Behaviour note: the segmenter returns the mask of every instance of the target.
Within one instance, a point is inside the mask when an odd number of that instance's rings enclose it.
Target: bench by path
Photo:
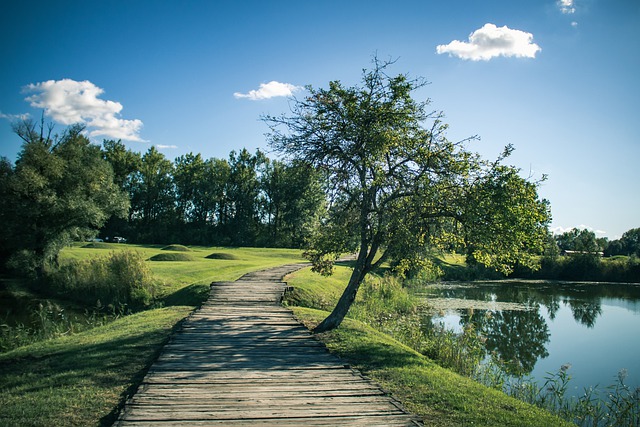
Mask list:
[[[245,275],[238,281],[212,284],[210,297],[200,310],[191,315],[164,348],[158,360],[153,364],[136,394],[129,400],[115,425],[121,427],[148,426],[240,426],[412,426],[421,425],[385,392],[332,355],[301,325],[295,320],[291,312],[280,304],[285,285],[281,280],[288,273],[299,269],[301,265],[289,265]]]

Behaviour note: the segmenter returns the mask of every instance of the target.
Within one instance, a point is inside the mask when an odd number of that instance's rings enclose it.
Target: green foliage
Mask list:
[[[115,313],[106,313],[98,307],[89,312],[88,310],[82,315],[67,313],[59,304],[47,300],[31,313],[31,325],[20,324],[10,325],[6,323],[0,324],[0,353],[37,342],[56,338],[81,332],[96,327],[104,325],[116,318]]]
[[[153,278],[150,270],[141,254],[133,251],[125,250],[111,253],[108,257],[100,257],[79,261],[74,261],[61,266],[57,271],[50,273],[48,279],[53,290],[57,293],[69,299],[81,302],[88,305],[100,304],[104,306],[111,306],[123,311],[139,309],[151,304],[156,296],[158,286]]]
[[[640,283],[640,259],[634,256],[630,257],[622,256],[606,258],[588,254],[579,254],[552,258],[541,258],[540,267],[536,272],[528,269],[519,269],[512,277],[553,280],[563,280],[609,282],[617,282]]]
[[[25,252],[29,252],[36,265],[35,274],[41,278],[47,265],[56,263],[60,249],[73,240],[81,240],[92,235],[113,215],[124,215],[128,207],[128,200],[113,182],[113,171],[109,163],[103,160],[99,147],[92,145],[88,139],[82,135],[83,126],[71,126],[59,137],[45,136],[41,125],[41,132],[37,132],[35,124],[29,120],[14,124],[14,131],[25,141],[14,167],[10,168],[4,167],[2,175],[3,201],[0,211],[5,227],[0,239],[1,246],[20,257],[25,258]],[[30,267],[30,263],[23,263],[23,267]]]
[[[488,162],[466,149],[467,140],[452,143],[446,138],[447,125],[442,122],[443,115],[428,108],[429,101],[418,102],[411,95],[427,84],[423,79],[412,79],[404,75],[390,76],[387,72],[390,62],[381,62],[374,58],[373,69],[363,71],[361,86],[346,87],[339,81],[330,81],[328,89],[307,88],[309,96],[294,101],[290,115],[262,118],[271,126],[270,145],[289,158],[309,164],[323,172],[325,196],[328,201],[326,216],[309,239],[308,257],[320,273],[329,272],[331,263],[341,254],[357,252],[356,266],[343,295],[330,316],[318,326],[317,333],[337,326],[354,300],[364,277],[388,260],[410,265],[426,258],[432,248],[463,247],[474,261],[506,273],[517,263],[533,265],[531,253],[542,250],[550,217],[548,203],[537,196],[538,184],[520,178],[518,169],[500,164],[513,150],[509,146],[496,161]]]
[[[571,377],[569,373],[570,365],[563,365],[558,371],[547,373],[542,385],[528,377],[511,377],[505,376],[502,370],[493,364],[486,364],[478,373],[477,380],[484,384],[502,391],[510,396],[539,407],[557,415],[566,420],[582,427],[620,427],[640,425],[640,387],[633,388],[625,384],[626,370],[620,371],[612,384],[604,388],[592,387],[584,390],[583,394],[577,397],[568,397],[566,392],[570,389]]]
[[[419,311],[420,299],[412,295],[399,279],[390,275],[381,276],[371,275],[364,280],[360,293],[349,311],[348,317],[372,326],[396,339],[415,350],[426,355],[442,366],[449,368],[462,375],[471,376],[484,355],[482,344],[482,339],[472,325],[467,326],[462,334],[457,334],[441,326],[431,326],[431,322]],[[337,266],[332,277],[319,277],[310,273],[309,269],[298,271],[286,278],[287,282],[293,286],[293,291],[287,294],[287,304],[325,310],[334,306],[350,274],[348,267]],[[418,286],[418,282],[409,280],[409,286]]]

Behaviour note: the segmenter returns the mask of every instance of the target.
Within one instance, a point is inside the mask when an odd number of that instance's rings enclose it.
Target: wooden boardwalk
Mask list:
[[[285,285],[281,280],[285,274],[298,269],[301,265],[289,265],[246,275],[236,282],[214,283],[208,301],[184,322],[179,332],[174,335],[148,373],[136,394],[129,400],[115,425],[123,427],[148,426],[411,426],[421,425],[378,387],[332,355],[295,320],[291,312],[280,304]]]

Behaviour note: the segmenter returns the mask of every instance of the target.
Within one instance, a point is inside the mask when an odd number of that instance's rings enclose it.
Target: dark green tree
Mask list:
[[[453,143],[446,138],[447,125],[442,122],[442,114],[428,110],[429,101],[416,102],[411,94],[426,84],[423,80],[386,74],[389,64],[373,59],[373,70],[363,71],[362,86],[346,87],[338,81],[331,81],[328,89],[307,88],[309,95],[303,99],[293,99],[291,115],[262,117],[271,127],[269,140],[272,147],[289,158],[303,161],[320,170],[326,178],[327,216],[313,236],[307,253],[316,271],[329,272],[333,261],[344,252],[356,252],[356,261],[349,283],[334,310],[314,331],[321,332],[337,327],[348,311],[366,274],[388,260],[394,261],[402,270],[419,264],[427,249],[452,243],[466,245],[477,261],[508,273],[513,262],[532,263],[529,250],[542,250],[549,216],[547,203],[538,199],[535,184],[521,179],[515,169],[500,164],[510,152],[510,147],[496,162],[488,162],[464,148],[468,140]]]
[[[313,227],[319,220],[324,199],[318,172],[309,165],[299,162],[288,164],[278,161],[267,161],[261,176],[261,186],[263,196],[261,206],[261,219],[266,228],[263,238],[265,244],[281,247],[301,247],[309,236]]]
[[[102,148],[103,152],[103,158],[110,163],[114,172],[114,181],[118,186],[122,190],[126,193],[129,199],[132,198],[134,185],[141,167],[141,154],[130,150],[119,140],[104,140]],[[132,219],[133,210],[129,209],[128,215],[124,218],[114,216],[110,218],[101,230],[101,235],[105,237],[123,236],[129,239],[131,239],[133,233],[131,217]]]
[[[51,136],[52,125],[45,133],[43,121],[38,128],[34,122],[27,120],[14,124],[14,131],[24,141],[14,167],[10,169],[5,161],[2,168],[3,218],[5,222],[5,243],[14,256],[29,260],[37,277],[42,277],[47,264],[56,264],[59,252],[67,243],[95,235],[96,231],[113,215],[125,216],[129,205],[126,195],[114,182],[114,174],[111,165],[103,159],[100,147],[92,144],[82,133],[84,126],[76,125],[67,128],[61,136]]]
[[[151,147],[141,158],[140,168],[132,178],[131,193],[131,219],[135,224],[138,230],[138,240],[146,242],[165,242],[170,239],[169,235],[175,223],[175,193],[173,181],[173,163],[155,148]]]
[[[266,159],[263,153],[258,150],[253,156],[244,148],[239,153],[231,152],[229,159],[230,170],[227,194],[229,204],[230,216],[227,229],[233,245],[242,246],[250,246],[255,244],[255,237],[259,231],[259,205],[258,198],[260,190],[259,171],[264,164]]]
[[[555,237],[557,241],[560,249],[566,251],[574,251],[586,254],[596,254],[600,249],[595,233],[586,229],[574,228]]]

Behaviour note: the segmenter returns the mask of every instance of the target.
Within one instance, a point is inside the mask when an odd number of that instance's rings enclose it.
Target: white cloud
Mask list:
[[[239,98],[247,98],[251,100],[258,100],[267,99],[275,97],[285,97],[292,96],[294,92],[302,89],[302,87],[293,85],[288,83],[281,83],[276,81],[272,81],[268,83],[261,83],[258,90],[252,90],[245,94],[237,92],[234,93],[234,97]]]
[[[458,57],[462,59],[475,61],[482,60],[488,60],[495,57],[501,56],[510,57],[512,56],[534,58],[536,53],[542,49],[537,44],[532,43],[533,34],[522,31],[508,28],[507,26],[499,27],[491,23],[487,23],[481,28],[470,34],[468,42],[455,40],[446,45],[438,45],[436,49],[438,54],[448,53],[450,55]]]
[[[578,22],[574,21],[572,21],[571,24],[572,27],[576,28],[578,26]]]
[[[119,118],[123,105],[117,102],[98,98],[105,91],[89,81],[75,81],[68,78],[56,81],[52,80],[28,85],[24,88],[25,92],[34,94],[24,99],[33,107],[44,109],[46,115],[64,125],[79,123],[87,125],[87,132],[90,137],[95,137],[99,136],[132,141],[144,141],[138,136],[144,124],[139,119],[127,120]]]
[[[29,113],[14,115],[16,114],[5,114],[0,111],[0,119],[5,119],[12,122],[18,120],[25,120],[29,118],[30,117]]]
[[[563,14],[571,14],[575,13],[576,10],[575,5],[575,1],[573,0],[558,0],[557,4]]]
[[[548,228],[554,234],[561,234],[565,232],[569,231],[575,228],[581,230],[585,229],[593,232],[597,235],[603,236],[607,234],[607,232],[602,230],[594,229],[593,227],[583,224],[570,227],[565,227],[559,226]]]
[[[165,145],[159,144],[155,146],[159,149],[176,149],[179,147],[176,145]]]

